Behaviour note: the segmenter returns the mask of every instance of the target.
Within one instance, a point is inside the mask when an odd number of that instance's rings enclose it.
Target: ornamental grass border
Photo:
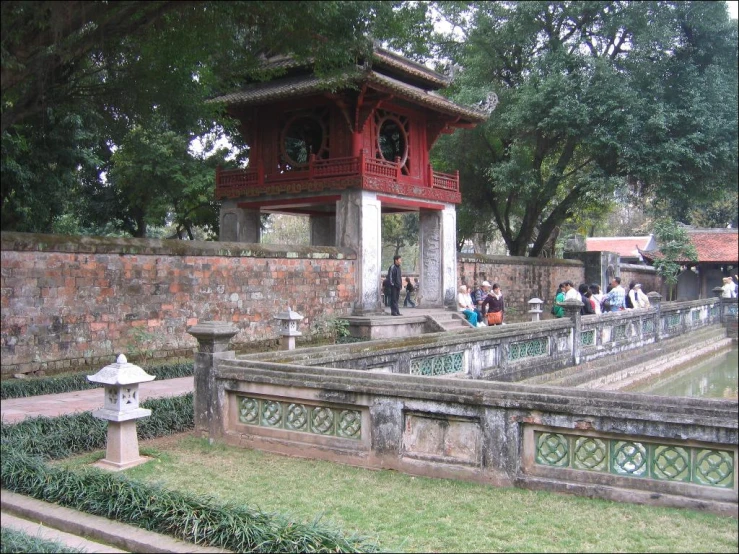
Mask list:
[[[90,372],[65,375],[6,380],[0,382],[0,399],[4,400],[8,399],[28,397],[49,394],[55,394],[85,390],[102,387],[97,383],[93,383],[87,380],[87,376]],[[194,361],[147,366],[143,368],[146,372],[160,380],[192,376],[194,372]]]
[[[106,422],[92,417],[89,411],[54,418],[42,417],[27,419],[17,424],[1,424],[0,480],[3,488],[38,499],[136,526],[196,544],[219,547],[236,552],[377,552],[377,543],[356,534],[349,535],[318,518],[308,523],[299,522],[277,513],[264,512],[242,505],[221,503],[209,497],[171,491],[159,486],[134,481],[121,474],[112,474],[93,467],[76,470],[47,465],[46,461],[106,447]],[[141,405],[152,410],[152,415],[138,423],[139,439],[148,439],[193,429],[193,393],[181,396],[148,400]]]

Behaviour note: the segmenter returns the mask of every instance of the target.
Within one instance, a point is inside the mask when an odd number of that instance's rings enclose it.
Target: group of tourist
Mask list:
[[[457,301],[457,308],[465,317],[470,324],[476,327],[480,327],[488,325],[502,325],[505,308],[503,297],[500,287],[497,283],[492,285],[487,281],[483,281],[481,285],[468,292],[466,285],[461,285],[458,290]]]
[[[605,294],[601,293],[600,286],[596,284],[580,284],[577,289],[571,281],[565,281],[559,285],[551,312],[554,316],[559,318],[565,315],[564,309],[560,304],[567,300],[577,300],[582,302],[581,315],[587,315],[598,314],[629,309],[643,309],[651,307],[648,296],[643,292],[641,284],[631,281],[628,292],[622,287],[620,277],[614,277]]]

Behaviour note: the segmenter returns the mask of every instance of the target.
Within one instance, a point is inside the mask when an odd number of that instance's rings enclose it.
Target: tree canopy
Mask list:
[[[669,213],[684,219],[697,201],[710,201],[737,187],[737,28],[721,2],[440,2],[439,8],[457,30],[442,45],[442,52],[461,70],[451,95],[460,102],[471,103],[493,90],[499,97],[498,107],[486,123],[467,133],[458,133],[439,142],[434,156],[443,164],[459,167],[464,204],[476,220],[493,219],[511,254],[537,256],[550,249],[560,226],[576,217],[601,217],[608,212],[615,190],[626,185],[633,195],[651,199],[650,206],[658,213]]]
[[[122,177],[126,170],[115,165],[130,163],[144,155],[143,146],[156,144],[183,153],[181,144],[221,126],[235,144],[241,139],[233,124],[207,98],[239,88],[248,77],[267,77],[259,68],[265,56],[282,53],[315,60],[318,72],[328,73],[353,62],[370,47],[372,38],[406,46],[422,43],[430,24],[425,19],[426,4],[377,1],[266,2],[12,1],[2,2],[2,229],[49,232],[60,218],[88,205],[111,208],[117,203],[119,228],[138,234],[148,221],[161,221],[162,210],[182,219],[192,216],[204,191],[198,184],[187,202],[163,204],[164,199],[173,199],[171,179],[141,179],[141,183]],[[124,214],[137,210],[130,202],[143,197],[118,189],[125,184],[134,188],[144,182],[154,205],[133,226]],[[184,177],[191,169],[172,179]]]

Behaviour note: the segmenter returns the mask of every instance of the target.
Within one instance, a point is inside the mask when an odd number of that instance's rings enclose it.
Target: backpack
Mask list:
[[[630,294],[627,294],[625,298],[625,304],[626,308],[629,308],[633,309],[634,308],[632,300]]]

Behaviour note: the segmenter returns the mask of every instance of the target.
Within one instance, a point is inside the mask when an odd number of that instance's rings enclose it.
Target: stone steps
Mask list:
[[[663,371],[675,365],[675,359],[682,358],[689,359],[706,354],[730,345],[731,339],[727,339],[725,330],[720,327],[711,327],[691,332],[691,341],[689,345],[685,345],[685,337],[678,337],[646,345],[637,351],[627,351],[588,362],[584,364],[565,368],[552,373],[536,376],[520,382],[527,384],[543,384],[557,386],[596,388],[609,382],[619,381],[629,375],[633,375],[660,367]]]
[[[432,319],[441,327],[446,331],[456,331],[464,329],[475,329],[464,317],[464,316],[455,311],[447,311],[449,312],[435,314],[426,316]]]

